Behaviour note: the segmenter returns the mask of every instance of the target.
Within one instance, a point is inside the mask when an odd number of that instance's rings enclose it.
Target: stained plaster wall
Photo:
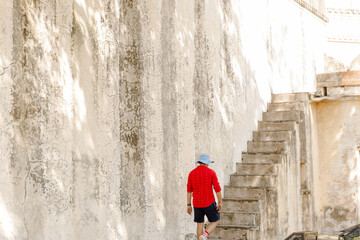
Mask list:
[[[322,46],[324,22],[291,0],[271,1],[195,1],[165,0],[130,1],[112,0],[101,1],[81,0],[67,0],[46,2],[34,0],[7,0],[0,8],[0,99],[0,155],[0,239],[179,239],[183,239],[185,234],[194,231],[193,219],[185,213],[187,173],[194,167],[194,160],[199,153],[208,152],[215,162],[212,166],[217,172],[222,186],[228,183],[230,174],[235,171],[235,163],[241,161],[241,155],[272,93],[313,91],[315,73],[322,70]]]
[[[360,159],[359,155],[360,137],[360,131],[358,125],[360,118],[360,100],[352,100],[350,101],[337,101],[312,103],[313,137],[313,157],[315,166],[314,169],[314,192],[316,201],[315,206],[317,230],[324,234],[336,234],[338,231],[356,224],[360,221],[360,216],[358,208],[359,204],[359,169]]]
[[[325,59],[325,72],[333,72],[355,70],[360,70],[360,31],[358,27],[360,23],[360,5],[359,1],[351,0],[335,1],[337,0],[325,0],[329,21],[326,26],[326,35],[328,40],[324,47]]]

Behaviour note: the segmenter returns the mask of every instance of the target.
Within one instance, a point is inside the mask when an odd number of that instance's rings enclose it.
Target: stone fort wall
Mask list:
[[[88,0],[39,1],[35,0],[6,0],[0,7],[0,211],[0,239],[155,239],[184,238],[185,234],[195,231],[192,219],[185,211],[187,173],[194,167],[194,160],[200,153],[207,152],[215,162],[212,166],[217,172],[222,186],[228,183],[230,174],[235,171],[235,163],[241,161],[241,155],[273,93],[315,91],[315,74],[323,70],[324,21],[293,0],[265,1],[245,1],[115,0],[96,1]]]

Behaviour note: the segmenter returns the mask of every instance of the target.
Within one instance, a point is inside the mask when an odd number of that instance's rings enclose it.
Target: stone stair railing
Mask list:
[[[307,182],[300,176],[307,177],[307,153],[306,131],[307,123],[305,115],[309,97],[307,93],[299,93],[297,94],[285,94],[273,95],[272,102],[268,106],[268,112],[263,113],[263,120],[259,122],[258,129],[253,135],[253,140],[248,142],[247,151],[242,153],[242,161],[237,164],[235,173],[230,176],[230,185],[224,188],[223,210],[219,225],[209,239],[241,240],[267,240],[282,239],[290,232],[302,229],[305,217],[303,212],[309,213],[304,207],[304,200],[301,194],[303,189],[308,189]]]

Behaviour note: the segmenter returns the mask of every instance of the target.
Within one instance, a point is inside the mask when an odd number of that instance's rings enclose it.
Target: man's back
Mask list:
[[[216,192],[222,191],[221,190],[215,171],[203,165],[201,165],[196,168],[190,172],[188,180],[188,192],[193,192],[193,203],[194,207],[201,208],[207,207],[215,201],[213,190],[213,186]]]

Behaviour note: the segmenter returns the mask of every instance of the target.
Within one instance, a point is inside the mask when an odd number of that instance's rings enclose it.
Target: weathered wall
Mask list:
[[[12,1],[5,1],[0,8],[0,78],[0,161],[0,230],[0,239],[11,239],[14,235],[15,231],[21,230],[23,226],[20,224],[14,224],[23,217],[15,213],[15,207],[13,203],[15,199],[22,196],[16,196],[13,190],[13,180],[15,177],[11,171],[11,162],[10,158],[12,150],[13,135],[12,126],[12,122],[13,120],[10,113],[12,108],[12,103],[11,88],[12,82],[10,69],[12,64],[12,58],[13,40],[12,36],[13,32],[12,11]],[[18,204],[18,208],[22,207]]]
[[[360,121],[360,100],[354,100],[348,101],[337,101],[312,103],[314,125],[315,129],[313,133],[317,133],[317,141],[314,139],[317,144],[313,149],[316,155],[314,159],[317,165],[314,175],[315,194],[318,200],[315,207],[318,219],[318,230],[325,234],[333,234],[342,229],[349,227],[358,223],[360,219],[360,214],[358,209],[359,203],[359,169],[360,159],[359,155],[360,137],[360,128],[357,126]]]
[[[187,173],[194,167],[195,156],[207,151],[215,162],[213,167],[218,173],[221,184],[226,184],[238,161],[272,93],[314,91],[314,74],[322,70],[323,21],[291,0],[265,1],[214,0],[210,1],[150,0],[69,0],[48,2],[33,0],[7,0],[0,8],[0,100],[0,155],[0,239],[155,239],[184,238],[185,234],[194,231],[193,219],[185,213]]]
[[[311,180],[312,180],[311,184],[311,188],[313,204],[312,214],[313,220],[313,230],[321,233],[322,220],[321,201],[321,196],[319,195],[321,187],[319,181],[320,181],[319,170],[320,165],[319,161],[318,130],[318,120],[317,103],[311,103],[308,110],[309,126],[309,138],[311,146],[311,159],[312,159],[311,163],[312,173]]]
[[[335,1],[337,0],[326,0],[327,14],[329,21],[326,27],[327,42],[324,49],[325,57],[325,65],[324,72],[333,72],[355,70],[360,70],[360,31],[359,27],[360,21],[360,5],[359,1],[351,0]]]

